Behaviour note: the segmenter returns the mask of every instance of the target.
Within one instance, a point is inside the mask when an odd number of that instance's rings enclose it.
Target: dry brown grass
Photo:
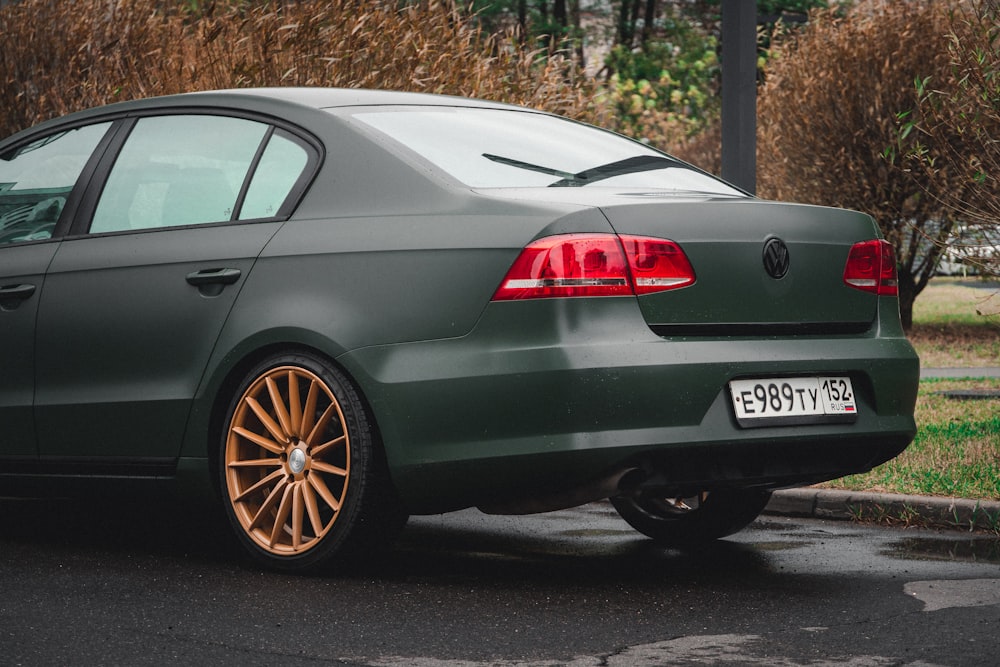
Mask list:
[[[980,325],[959,323],[943,324],[922,324],[916,323],[908,333],[908,337],[920,356],[922,366],[929,368],[952,368],[995,367],[1000,366],[1000,328]]]
[[[919,353],[923,367],[959,367],[1000,366],[1000,284],[985,282],[975,278],[968,279],[937,277],[921,294],[914,305],[914,323],[907,335]]]
[[[959,322],[973,324],[995,323],[1000,326],[1000,282],[984,280],[975,277],[969,278],[947,277],[936,277],[915,303],[914,314],[916,322],[929,323]]]
[[[191,13],[182,3],[157,0],[82,0],[73,3],[23,0],[0,9],[0,32],[5,38],[0,54],[0,137],[63,113],[120,100],[199,90],[265,86],[323,86],[390,89],[464,95],[531,106],[582,119],[598,120],[590,85],[571,64],[557,59],[543,61],[499,37],[484,34],[467,21],[449,0],[429,0],[400,9],[395,0],[340,0],[250,3],[233,0],[203,3],[201,13]]]

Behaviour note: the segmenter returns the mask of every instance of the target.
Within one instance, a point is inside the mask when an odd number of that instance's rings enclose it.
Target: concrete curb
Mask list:
[[[775,515],[843,520],[867,520],[897,524],[918,525],[967,530],[1000,531],[1000,502],[926,496],[916,496],[835,490],[808,487],[776,491],[763,513]]]

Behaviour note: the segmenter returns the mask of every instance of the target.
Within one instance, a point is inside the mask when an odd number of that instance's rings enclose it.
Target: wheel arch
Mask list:
[[[192,409],[181,453],[181,457],[206,458],[213,486],[218,490],[219,443],[224,429],[225,418],[235,392],[251,370],[270,356],[301,353],[314,357],[342,373],[352,385],[360,398],[370,425],[374,428],[381,457],[386,456],[382,435],[372,407],[363,389],[349,369],[335,359],[343,351],[339,346],[313,332],[295,329],[280,331],[260,332],[227,353],[206,375]]]
[[[305,571],[336,563],[347,564],[377,553],[391,542],[407,519],[389,474],[379,429],[372,419],[370,406],[354,380],[328,355],[311,347],[274,341],[243,356],[228,368],[212,397],[208,431],[208,457],[228,519],[246,553],[258,563],[284,571]]]

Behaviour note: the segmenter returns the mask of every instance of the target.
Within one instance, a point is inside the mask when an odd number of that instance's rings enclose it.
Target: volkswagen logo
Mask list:
[[[763,250],[763,264],[765,269],[770,276],[775,279],[782,279],[787,273],[790,266],[790,258],[788,249],[784,242],[778,238],[771,238],[765,244]]]

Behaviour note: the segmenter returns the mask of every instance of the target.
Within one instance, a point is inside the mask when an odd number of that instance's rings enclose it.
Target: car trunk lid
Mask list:
[[[670,239],[681,245],[698,277],[692,286],[638,297],[646,322],[663,335],[774,335],[816,333],[854,333],[867,330],[877,314],[877,296],[844,284],[844,267],[853,244],[878,237],[872,218],[857,212],[810,206],[774,203],[748,199],[710,201],[685,201],[608,204],[601,207],[617,233]]]

